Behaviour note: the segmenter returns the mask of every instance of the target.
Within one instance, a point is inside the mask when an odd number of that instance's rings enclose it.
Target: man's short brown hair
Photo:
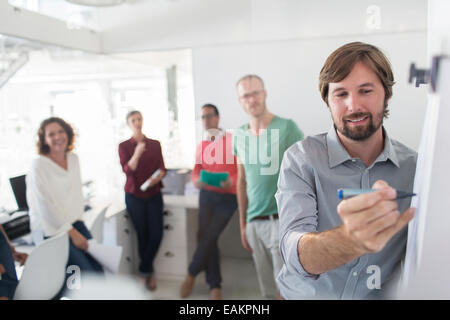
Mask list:
[[[352,42],[342,46],[333,52],[326,60],[321,70],[319,78],[319,90],[324,101],[328,104],[328,99],[329,83],[340,82],[348,76],[357,62],[362,62],[372,70],[379,78],[384,88],[385,96],[384,117],[388,117],[389,111],[387,108],[389,99],[391,98],[393,93],[392,88],[395,82],[391,66],[389,61],[380,49],[372,45],[360,42]]]
[[[68,143],[67,147],[66,152],[71,152],[74,148],[75,136],[74,131],[70,124],[60,118],[56,117],[50,117],[41,122],[40,126],[38,130],[38,134],[37,151],[39,155],[44,155],[49,154],[50,150],[49,146],[45,142],[45,130],[46,126],[52,123],[57,123],[63,128],[67,135],[68,139]]]

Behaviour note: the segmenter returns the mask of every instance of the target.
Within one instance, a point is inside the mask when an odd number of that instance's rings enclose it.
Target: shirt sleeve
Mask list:
[[[232,137],[232,152],[234,156],[239,157],[237,149],[238,134],[238,130],[240,129],[234,129]]]
[[[158,140],[159,152],[160,160],[160,164],[159,169],[161,169],[163,171],[167,171],[166,167],[165,166],[164,160],[162,152],[162,148],[160,143]]]
[[[197,145],[195,159],[195,164],[193,169],[191,173],[191,179],[192,183],[194,183],[198,180],[200,176],[200,172],[202,168],[202,150],[203,150],[202,146],[202,142],[201,142]]]
[[[225,154],[226,152],[225,161],[229,161],[227,160],[232,157],[232,164],[231,164],[229,172],[230,174],[229,178],[230,178],[233,184],[231,185],[236,186],[237,182],[237,157],[234,155],[233,150],[234,143],[233,142],[233,135],[228,133],[225,137],[226,139]]]
[[[131,169],[128,165],[128,161],[131,159],[132,155],[131,155],[126,151],[124,146],[121,144],[119,144],[118,150],[120,161],[120,163],[124,172],[127,176],[131,176],[134,174],[134,170]]]
[[[314,175],[311,167],[304,162],[302,155],[302,144],[296,144],[286,151],[283,158],[280,170],[277,193],[275,195],[279,212],[280,234],[280,251],[281,257],[289,272],[303,277],[318,278],[319,276],[308,273],[303,267],[300,262],[298,252],[298,243],[304,234],[317,231],[317,206],[316,195],[314,185]]]
[[[44,220],[49,225],[53,227],[54,229],[62,231],[69,231],[72,227],[71,223],[67,222],[66,219],[69,215],[64,209],[63,207],[59,206],[55,199],[50,187],[45,178],[45,173],[41,167],[34,163],[26,179],[27,195],[27,199],[33,207],[33,212],[39,215],[39,218]]]

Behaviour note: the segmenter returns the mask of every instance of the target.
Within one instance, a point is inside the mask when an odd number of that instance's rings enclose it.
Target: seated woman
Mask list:
[[[38,229],[42,229],[45,239],[67,231],[70,241],[68,266],[75,265],[79,267],[82,275],[85,272],[96,272],[103,273],[103,268],[94,258],[87,253],[88,247],[88,240],[93,238],[81,218],[84,211],[84,202],[82,192],[82,186],[79,162],[77,155],[73,153],[75,136],[72,127],[61,118],[54,117],[46,119],[42,122],[38,131],[38,139],[37,146],[39,157],[34,159],[30,170],[26,177],[27,193],[27,200],[30,210],[30,225],[32,232]]]

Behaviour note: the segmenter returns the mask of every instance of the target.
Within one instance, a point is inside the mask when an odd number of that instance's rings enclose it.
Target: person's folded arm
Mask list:
[[[119,145],[118,150],[120,162],[123,172],[128,176],[133,176],[134,172],[135,171],[131,168],[130,167],[128,163],[132,157],[132,155],[128,154],[128,153],[122,145]]]
[[[237,160],[235,156],[233,160],[235,164],[233,170],[230,171],[229,179],[232,181],[232,186],[238,185],[237,184],[237,174],[238,176],[237,169]]]
[[[197,145],[196,149],[195,160],[195,164],[193,169],[191,173],[191,180],[194,185],[197,186],[197,181],[198,181],[200,177],[200,173],[202,169],[202,142],[201,142]]]

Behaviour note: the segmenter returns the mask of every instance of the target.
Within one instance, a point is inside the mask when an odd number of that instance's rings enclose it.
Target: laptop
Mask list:
[[[13,177],[9,179],[15,198],[18,207],[19,208],[9,213],[10,216],[8,221],[2,224],[3,227],[10,240],[13,240],[29,233],[30,233],[30,220],[28,212],[28,205],[26,199],[26,186],[25,175],[20,175],[22,176]]]
[[[27,211],[28,213],[28,206],[26,198],[26,184],[25,175],[20,175],[22,176],[13,177],[9,179],[15,198],[18,208],[18,209],[10,213],[11,214],[18,211]]]

